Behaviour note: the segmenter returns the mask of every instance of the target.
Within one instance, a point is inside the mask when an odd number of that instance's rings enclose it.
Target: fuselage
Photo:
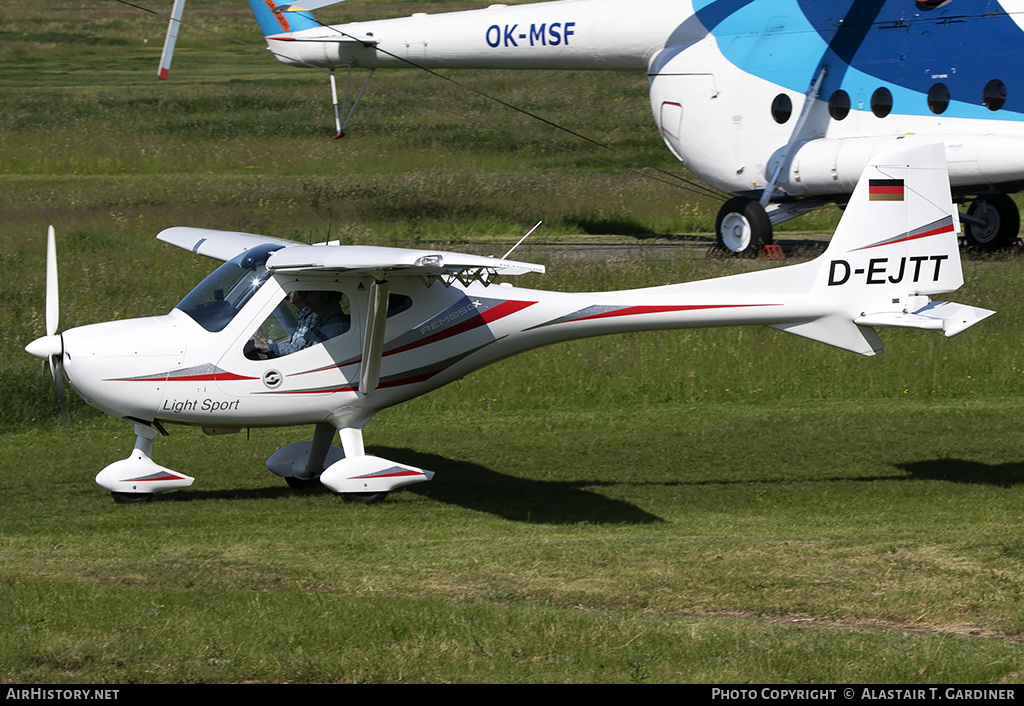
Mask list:
[[[763,285],[755,291],[743,290],[733,278],[629,291],[572,294],[481,283],[424,284],[418,277],[393,278],[391,300],[404,303],[388,316],[378,386],[366,394],[359,387],[370,278],[270,276],[229,320],[214,325],[183,306],[163,316],[82,326],[63,332],[64,368],[74,388],[92,405],[114,416],[145,422],[181,423],[212,428],[234,428],[331,422],[339,426],[359,426],[381,409],[421,395],[491,363],[527,350],[565,340],[627,331],[799,321],[822,315],[824,304],[788,286]],[[350,326],[340,334],[308,348],[266,359],[252,355],[250,341],[280,310],[287,293],[296,288],[338,292],[346,303]],[[756,274],[791,283],[798,266]]]

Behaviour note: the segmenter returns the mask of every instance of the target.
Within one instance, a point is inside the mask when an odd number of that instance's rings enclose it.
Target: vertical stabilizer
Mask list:
[[[321,25],[308,10],[300,9],[295,5],[285,5],[279,6],[272,0],[249,0],[249,4],[264,35],[268,36],[320,27]]]
[[[865,169],[826,252],[817,260],[812,295],[821,299],[830,311],[825,315],[806,321],[774,325],[778,329],[866,355],[882,352],[882,345],[874,327],[891,326],[941,330],[951,337],[995,312],[974,307],[931,301],[927,295],[954,291],[964,284],[957,236],[960,226],[957,212],[952,203],[943,145],[907,137],[904,147],[875,157]]]
[[[908,147],[875,157],[864,171],[825,254],[829,264],[823,285],[826,290],[837,288],[844,293],[891,298],[956,291],[963,282],[957,238],[960,226],[957,212],[952,203],[942,143],[923,143],[907,138]]]

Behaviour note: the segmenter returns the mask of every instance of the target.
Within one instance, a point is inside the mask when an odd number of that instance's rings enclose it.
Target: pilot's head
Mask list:
[[[341,293],[336,291],[311,291],[306,293],[309,306],[315,311],[320,312],[337,307],[341,297]]]

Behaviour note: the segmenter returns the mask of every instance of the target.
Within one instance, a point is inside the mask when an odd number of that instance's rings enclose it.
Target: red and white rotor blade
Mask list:
[[[185,0],[174,0],[170,19],[164,45],[162,52],[158,74],[159,80],[167,80],[169,71],[184,8]]]

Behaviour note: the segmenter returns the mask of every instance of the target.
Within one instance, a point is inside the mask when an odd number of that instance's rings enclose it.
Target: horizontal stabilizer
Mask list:
[[[914,313],[899,313],[889,312],[866,315],[856,319],[854,323],[865,326],[910,327],[931,330],[943,330],[947,338],[954,336],[995,313],[994,311],[950,302],[933,302]]]
[[[858,325],[842,315],[831,315],[810,321],[795,323],[770,325],[772,328],[867,356],[872,356],[882,352],[884,345],[874,329],[866,325]]]

